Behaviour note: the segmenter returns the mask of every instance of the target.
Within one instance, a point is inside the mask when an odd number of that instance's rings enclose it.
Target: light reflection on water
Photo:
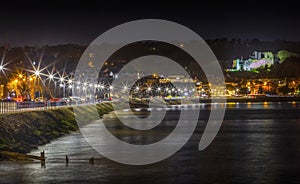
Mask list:
[[[218,135],[209,147],[202,151],[198,151],[198,145],[201,134],[205,126],[205,121],[201,119],[194,134],[187,144],[177,153],[164,161],[154,164],[143,166],[130,166],[119,164],[102,157],[89,146],[80,133],[76,132],[56,140],[30,153],[37,155],[44,149],[46,153],[46,168],[41,168],[40,162],[28,163],[4,162],[0,163],[0,183],[63,183],[67,182],[76,183],[195,183],[203,182],[216,183],[229,183],[233,182],[246,183],[277,183],[300,182],[300,177],[298,173],[300,166],[300,148],[299,144],[300,138],[300,120],[298,116],[299,112],[281,119],[273,118],[277,112],[272,110],[288,109],[295,110],[299,109],[299,103],[250,103],[226,104],[227,108],[236,111],[235,116],[224,121]],[[113,115],[106,115],[105,122],[118,138],[130,142],[142,141],[146,142],[160,139],[176,125],[176,120],[168,118],[161,129],[147,132],[148,139],[143,139],[138,134],[131,136],[128,129],[122,129]],[[241,115],[244,109],[256,110],[248,119]],[[89,162],[90,157],[96,158],[93,166]],[[64,155],[68,155],[70,162],[66,165]],[[261,111],[266,108],[269,111]],[[209,108],[209,104],[204,107]]]

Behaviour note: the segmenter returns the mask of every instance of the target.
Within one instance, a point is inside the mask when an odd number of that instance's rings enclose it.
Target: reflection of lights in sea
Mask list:
[[[247,106],[248,108],[251,107],[251,102],[247,102]]]

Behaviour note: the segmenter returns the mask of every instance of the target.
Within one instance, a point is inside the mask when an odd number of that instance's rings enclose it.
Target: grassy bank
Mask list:
[[[58,138],[71,132],[78,130],[78,126],[74,114],[73,109],[68,107],[52,110],[23,112],[8,114],[4,114],[0,115],[0,150],[11,151],[16,152],[27,153],[41,145],[45,144],[49,142],[54,139]],[[82,106],[81,116],[88,122],[91,115],[93,112],[94,106]],[[111,111],[112,109],[111,104],[101,104],[97,105],[97,109],[100,116]]]

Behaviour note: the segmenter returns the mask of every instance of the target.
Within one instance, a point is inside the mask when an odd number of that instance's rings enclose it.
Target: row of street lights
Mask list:
[[[173,86],[158,86],[160,85],[146,87],[138,86],[131,88],[125,85],[113,86],[108,84],[104,84],[96,82],[91,82],[83,80],[82,81],[72,78],[72,75],[68,75],[64,72],[60,73],[58,72],[54,73],[54,68],[50,73],[45,66],[45,68],[40,69],[40,62],[37,67],[32,63],[33,70],[25,70],[33,75],[35,80],[34,83],[34,92],[36,92],[36,85],[39,86],[42,82],[42,87],[39,92],[43,98],[43,88],[45,87],[47,79],[49,82],[48,84],[51,88],[51,83],[54,83],[54,97],[57,97],[57,89],[58,85],[63,91],[62,96],[64,99],[66,96],[66,89],[68,89],[68,96],[73,94],[74,90],[77,90],[75,94],[77,94],[80,96],[93,96],[100,92],[101,93],[106,93],[111,97],[114,90],[116,96],[123,95],[130,90],[131,91],[139,93],[143,91],[149,93],[156,92],[152,94],[160,95],[162,92],[168,95],[173,93],[180,94],[178,93],[185,94],[190,94],[196,92],[194,87],[181,86],[177,88]],[[0,65],[0,71],[5,74],[5,70],[9,70],[2,62]],[[47,70],[47,73],[42,72]]]

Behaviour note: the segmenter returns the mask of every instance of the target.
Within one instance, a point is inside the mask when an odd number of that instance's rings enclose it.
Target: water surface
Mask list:
[[[39,162],[30,163],[10,162],[0,162],[0,183],[127,183],[198,183],[202,182],[211,183],[299,183],[300,156],[300,130],[299,103],[290,103],[233,103],[227,104],[227,115],[217,136],[209,147],[202,151],[198,150],[199,141],[205,125],[205,118],[199,120],[197,128],[191,138],[182,149],[166,160],[153,164],[142,166],[130,166],[117,163],[107,159],[98,154],[85,140],[79,132],[75,132],[41,147],[31,153],[38,155],[40,151],[45,150],[47,158],[45,168],[41,166]],[[104,119],[110,130],[121,140],[135,144],[144,144],[158,141],[171,132],[176,124],[176,113],[178,117],[178,109],[174,108],[168,115],[160,127],[149,131],[144,135],[133,133],[128,129],[123,128],[113,114],[106,115]],[[212,104],[203,104],[203,109],[209,109]],[[93,165],[88,162],[91,157],[96,158]],[[64,155],[68,155],[70,162],[66,164]]]

